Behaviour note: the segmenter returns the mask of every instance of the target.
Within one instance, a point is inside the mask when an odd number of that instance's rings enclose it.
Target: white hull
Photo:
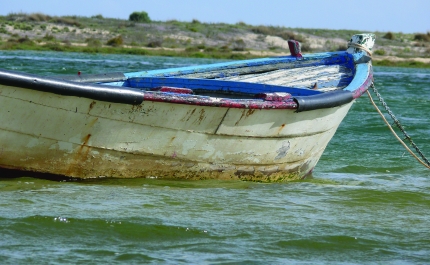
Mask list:
[[[89,178],[102,176],[123,178],[142,177],[154,177],[196,179],[216,178],[221,179],[240,179],[266,181],[301,178],[313,169],[339,125],[351,106],[352,102],[339,107],[329,108],[297,113],[293,110],[283,109],[247,109],[203,106],[145,101],[139,105],[118,104],[71,96],[64,96],[50,93],[4,86],[0,86],[0,104],[1,108],[0,123],[0,167],[56,174],[80,178]]]
[[[330,140],[356,98],[360,97],[373,83],[373,74],[370,55],[374,40],[374,34],[358,34],[350,40],[348,52],[338,52],[301,55],[298,41],[290,40],[289,44],[292,56],[287,56],[218,63],[214,64],[128,73],[113,73],[59,77],[44,77],[7,70],[0,70],[0,167],[79,178],[112,177],[122,178],[151,177],[193,179],[237,179],[259,181],[277,181],[301,178],[312,171]]]

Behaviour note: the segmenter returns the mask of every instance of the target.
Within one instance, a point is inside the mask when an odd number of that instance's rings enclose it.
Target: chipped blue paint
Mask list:
[[[290,141],[286,141],[288,142],[283,142],[281,147],[275,152],[277,152],[277,156],[273,159],[275,160],[278,160],[286,156],[290,148]]]
[[[162,86],[193,89],[196,93],[215,92],[237,93],[253,97],[257,94],[281,92],[288,93],[294,97],[299,98],[303,109],[306,96],[315,96],[309,102],[325,103],[331,97],[327,95],[319,99],[324,90],[344,90],[352,93],[353,97],[348,96],[351,100],[361,95],[367,88],[372,77],[371,69],[368,63],[371,59],[366,53],[361,51],[351,53],[346,52],[333,52],[305,55],[301,57],[287,56],[236,61],[213,64],[138,72],[125,73],[127,80],[122,82],[115,82],[116,86],[120,85],[124,87],[136,88],[146,91]],[[270,84],[270,78],[266,78],[267,84],[263,81],[265,73],[270,74],[276,70],[303,69],[302,74],[292,81],[281,82],[276,84]],[[329,67],[324,69],[318,67],[338,65],[342,68],[336,73],[330,72]],[[248,76],[253,79],[262,78],[261,82],[246,81]],[[176,95],[177,99],[171,99],[185,102],[190,97],[182,99],[181,96]],[[312,73],[311,79],[303,73]],[[195,95],[200,98],[204,101],[204,95]],[[322,104],[326,106],[332,106],[332,104]],[[148,100],[153,96],[148,94]],[[286,77],[290,74],[285,72]],[[344,98],[342,93],[342,103]]]
[[[232,81],[226,81],[210,79],[198,79],[176,78],[143,77],[141,78],[132,78],[128,79],[124,86],[135,88],[143,88],[147,90],[150,89],[162,86],[167,86],[211,91],[224,92],[230,92],[252,94],[254,95],[259,93],[276,92],[284,92],[289,93],[295,96],[303,96],[321,94],[322,92],[315,90],[303,89],[290,87],[253,83],[248,83]]]
[[[356,67],[356,71],[354,79],[351,82],[344,90],[350,91],[354,91],[362,85],[367,80],[369,76],[369,72],[373,71],[372,70],[370,65],[368,64],[357,64]]]
[[[285,64],[284,69],[294,68],[306,66],[310,66],[340,64],[345,64],[348,68],[353,68],[354,61],[352,55],[345,52],[333,52],[331,53],[320,53],[308,55],[304,55],[302,59],[298,60],[296,57],[288,56],[269,58],[255,59],[240,61],[227,62],[208,65],[204,65],[184,67],[167,69],[147,71],[140,72],[124,73],[127,78],[140,77],[169,77],[186,75],[200,73],[206,73],[211,71],[215,71],[222,74],[223,70],[239,71],[244,68],[266,66],[280,64]],[[279,69],[283,69],[282,65]]]
[[[0,69],[1,99],[4,115],[0,115],[1,124],[5,124],[1,133],[3,142],[13,138],[8,150],[9,155],[0,157],[3,166],[85,178],[101,176],[116,177],[146,177],[150,176],[205,179],[210,178],[241,178],[247,180],[283,180],[287,177],[303,177],[313,169],[327,144],[351,106],[351,102],[365,92],[372,83],[373,74],[370,59],[374,37],[371,33],[353,36],[347,52],[322,53],[298,58],[289,56],[241,61],[208,65],[122,74],[115,73],[67,79],[43,77]],[[50,116],[49,125],[59,123],[58,130],[46,130],[33,116]],[[53,149],[51,141],[71,144],[68,148]],[[109,82],[119,87],[114,88],[95,84],[90,82]],[[37,141],[40,145],[29,149],[24,143]],[[154,86],[173,86],[153,91]],[[24,158],[29,156],[41,158],[33,161]],[[29,108],[35,115],[28,115]],[[44,93],[56,93],[55,97]],[[109,134],[114,129],[115,135]],[[343,88],[354,77],[351,83]],[[216,80],[223,77],[227,80]]]

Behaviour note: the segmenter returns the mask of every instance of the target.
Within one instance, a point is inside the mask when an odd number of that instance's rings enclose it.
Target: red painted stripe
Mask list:
[[[366,92],[372,83],[373,81],[373,73],[371,70],[365,82],[357,89],[353,92],[353,98],[355,99],[359,97]]]
[[[233,99],[219,98],[202,96],[188,95],[179,95],[170,93],[154,92],[144,92],[144,101],[148,101],[161,102],[181,104],[194,105],[206,106],[221,107],[236,108],[251,109],[297,109],[297,103],[290,99],[283,101],[267,101],[256,99],[237,100]]]

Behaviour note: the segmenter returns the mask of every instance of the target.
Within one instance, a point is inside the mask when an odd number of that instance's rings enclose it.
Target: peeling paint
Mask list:
[[[26,148],[33,148],[37,146],[38,146],[39,142],[39,139],[37,138],[33,138],[27,143]]]
[[[141,95],[143,99],[139,104],[130,97],[126,103],[91,95],[95,98],[38,90],[33,88],[25,89],[0,85],[0,129],[2,137],[0,165],[4,167],[57,174],[80,178],[92,178],[101,176],[123,178],[143,177],[197,179],[236,179],[258,181],[281,181],[301,178],[311,171],[351,106],[351,102],[325,108],[297,113],[297,98],[324,95],[331,89],[347,90],[356,98],[367,90],[372,80],[371,63],[354,66],[353,56],[343,52],[314,55],[305,55],[300,59],[288,57],[260,59],[170,70],[159,70],[127,75],[128,81],[123,83],[128,95]],[[171,82],[186,85],[151,91],[156,82]],[[203,95],[215,87],[218,91],[235,97],[215,97]],[[318,89],[307,89],[317,82]]]
[[[181,154],[183,155],[187,155],[190,149],[194,149],[196,146],[197,142],[193,140],[187,140],[182,143],[182,149]]]
[[[286,141],[282,142],[282,146],[276,151],[278,155],[276,156],[274,160],[278,160],[286,156],[288,151],[290,150],[290,141],[284,142]]]

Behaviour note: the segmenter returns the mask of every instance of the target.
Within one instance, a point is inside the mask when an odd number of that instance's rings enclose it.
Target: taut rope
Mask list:
[[[389,128],[390,130],[396,138],[413,157],[424,166],[429,169],[430,169],[430,163],[426,157],[425,157],[421,151],[412,140],[411,138],[406,132],[403,127],[398,120],[394,115],[386,104],[381,96],[376,89],[373,83],[372,83],[371,87],[380,100],[390,116],[394,121],[398,128],[402,131],[406,138],[404,139],[408,139],[410,143],[415,149],[420,156],[421,156],[424,161],[421,160],[404,142],[397,134],[393,129],[392,127],[375,103],[369,91],[368,90],[366,91],[369,97],[371,102],[375,108]]]

